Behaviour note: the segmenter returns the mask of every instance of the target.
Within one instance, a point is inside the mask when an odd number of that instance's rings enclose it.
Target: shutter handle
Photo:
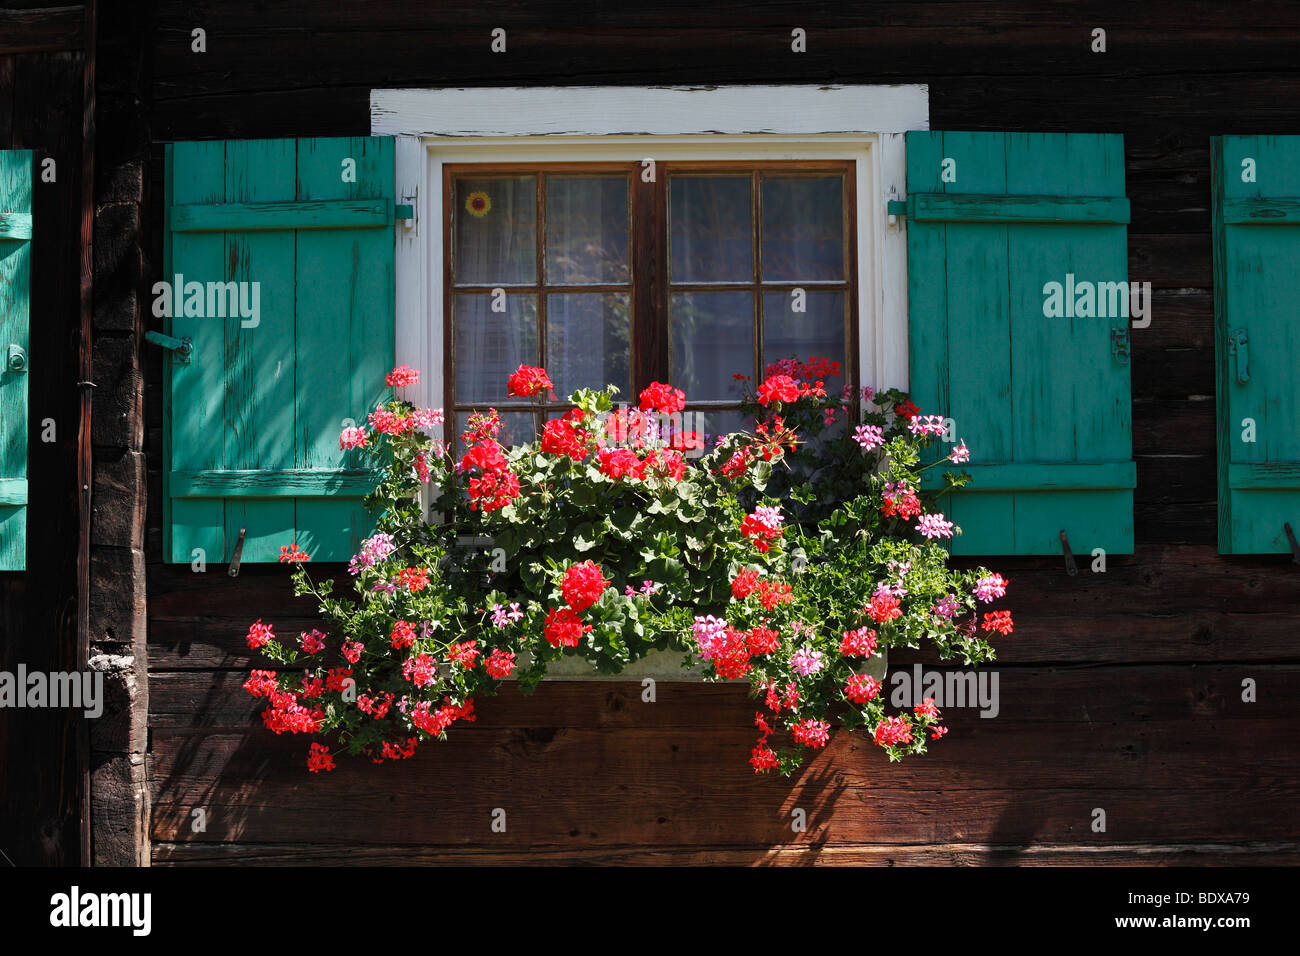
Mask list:
[[[1293,555],[1293,563],[1300,565],[1300,542],[1298,542],[1295,534],[1289,522],[1284,522],[1283,528]]]
[[[6,370],[15,373],[25,373],[28,369],[28,361],[26,352],[19,344],[9,344],[7,351]]]
[[[1231,331],[1229,342],[1229,353],[1235,357],[1235,376],[1238,384],[1245,384],[1249,382],[1248,343],[1248,334],[1246,328],[1239,328]]]
[[[183,363],[189,363],[193,350],[193,344],[191,339],[187,337],[181,338],[175,338],[156,331],[145,332],[145,340],[151,343],[172,351],[176,354],[176,361]]]
[[[237,540],[228,570],[228,576],[235,577],[239,575],[242,552],[245,542],[246,528],[240,528]]]
[[[1061,529],[1059,535],[1067,574],[1072,577],[1076,576],[1078,572],[1071,547],[1065,529]]]

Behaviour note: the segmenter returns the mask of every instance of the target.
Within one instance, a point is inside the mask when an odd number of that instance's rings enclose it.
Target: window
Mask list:
[[[906,231],[886,214],[886,201],[905,194],[904,130],[928,128],[928,90],[922,85],[842,87],[746,86],[711,88],[513,88],[374,90],[371,98],[372,134],[396,139],[397,200],[415,213],[399,229],[396,256],[396,359],[426,372],[411,400],[461,411],[494,405],[523,437],[538,426],[531,412],[504,402],[504,377],[528,354],[551,371],[561,400],[572,376],[620,385],[625,362],[628,399],[649,380],[673,381],[708,418],[706,431],[723,431],[737,423],[733,373],[757,374],[771,358],[820,354],[836,359],[863,384],[905,388],[908,381]],[[481,234],[478,267],[454,246],[467,228],[489,225],[463,208],[477,181],[526,190],[535,199],[501,198],[527,220],[509,242],[530,244],[532,272],[511,274],[526,258],[524,246],[504,247]],[[578,242],[581,230],[599,237],[603,256],[619,258],[621,272],[574,277],[536,258],[549,240]],[[703,268],[702,232],[691,212],[742,214],[743,229],[726,241],[735,273]],[[536,308],[530,324],[517,312],[507,338],[502,313],[491,313],[490,293],[502,288],[509,308]],[[613,238],[624,195],[617,183],[627,183],[627,247]],[[559,325],[551,305],[569,309],[567,346],[552,335]],[[695,255],[696,265],[669,260],[676,227],[678,255]],[[468,318],[470,308],[489,309],[485,324],[475,327]],[[790,292],[803,288],[805,312],[795,312]],[[655,183],[641,180],[647,158],[655,162]],[[839,217],[798,218],[834,208]],[[475,336],[472,363],[464,334]],[[620,353],[615,336],[628,338]]]
[[[643,164],[544,164],[528,166],[448,166],[444,171],[447,265],[446,328],[447,343],[446,404],[463,424],[472,410],[498,407],[509,441],[529,440],[541,425],[536,405],[506,396],[505,379],[520,364],[545,365],[556,385],[557,398],[545,407],[556,412],[573,389],[614,383],[629,402],[653,380],[668,381],[686,391],[701,430],[711,435],[742,427],[739,374],[755,379],[778,360],[819,356],[840,364],[843,378],[831,384],[854,383],[853,163],[847,162],[773,162],[758,163],[664,162],[642,176]]]

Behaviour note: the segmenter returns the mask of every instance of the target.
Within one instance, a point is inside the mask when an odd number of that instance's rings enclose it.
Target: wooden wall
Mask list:
[[[89,496],[78,489],[89,477],[89,394],[79,383],[88,380],[90,285],[90,165],[93,128],[88,96],[91,70],[89,11],[85,5],[60,6],[4,0],[0,4],[0,149],[28,149],[33,152],[34,174],[30,347],[28,552],[26,572],[0,572],[0,670],[12,673],[21,662],[31,671],[77,671],[87,666],[86,596],[78,591],[88,557]],[[0,713],[0,850],[15,865],[54,865],[87,862],[89,851],[87,818],[89,742],[84,721],[69,711],[3,708]],[[54,159],[54,182],[41,180],[46,159]],[[53,420],[55,441],[40,440],[46,420]]]
[[[566,683],[480,702],[481,719],[407,762],[377,768],[350,761],[323,778],[304,773],[305,742],[265,733],[240,685],[251,663],[242,636],[257,615],[285,630],[308,627],[310,608],[291,599],[283,569],[246,567],[238,579],[161,564],[161,358],[146,355],[149,490],[148,625],[153,863],[221,862],[516,861],[690,862],[1300,862],[1300,767],[1294,757],[1300,660],[1295,642],[1300,570],[1283,557],[1222,559],[1215,551],[1215,444],[1208,138],[1215,133],[1300,133],[1300,23],[1290,2],[927,2],[695,4],[673,0],[648,5],[370,2],[189,5],[159,0],[153,30],[149,117],[157,199],[161,146],[166,140],[367,134],[372,86],[928,82],[932,129],[1122,132],[1131,209],[1130,278],[1156,287],[1152,327],[1132,334],[1137,554],[1111,560],[1107,573],[1066,577],[1060,558],[1003,560],[1018,630],[999,644],[1002,715],[992,720],[953,710],[951,734],[925,758],[890,767],[879,750],[844,734],[795,781],[754,777],[746,765],[754,706],[737,687],[661,686],[657,704],[642,704],[635,684]],[[161,263],[159,202],[146,224],[151,262]],[[507,28],[508,53],[488,52],[489,30]],[[808,30],[808,53],[790,53],[790,28]],[[1107,30],[1108,53],[1090,53],[1091,30]],[[808,832],[791,832],[790,810],[807,810]],[[193,28],[207,30],[207,53],[190,52]],[[1258,682],[1258,703],[1241,702],[1242,679]],[[508,832],[492,833],[490,814],[506,809]],[[1106,810],[1107,831],[1092,832],[1093,808]]]

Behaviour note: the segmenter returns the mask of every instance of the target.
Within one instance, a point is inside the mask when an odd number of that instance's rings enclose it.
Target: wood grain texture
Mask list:
[[[1113,356],[1112,329],[1127,327],[1126,221],[1121,140],[1113,135],[908,132],[909,335],[913,395],[922,408],[939,408],[954,418],[959,436],[977,451],[972,486],[950,496],[947,511],[964,532],[951,542],[954,554],[1046,554],[1060,550],[1059,532],[1065,528],[1074,548],[1122,554],[1133,551],[1131,411],[1128,366]],[[1075,316],[1075,275],[1091,291],[1105,284],[1122,291],[1118,316],[1100,291],[1087,315]],[[1050,316],[1044,294],[1052,282],[1065,302]],[[945,308],[935,308],[935,288],[945,287]]]
[[[84,403],[76,382],[83,380],[83,277],[86,252],[85,175],[88,151],[84,52],[24,52],[0,60],[0,113],[6,134],[0,148],[32,151],[31,307],[29,393],[27,535],[27,567],[40,573],[0,572],[0,670],[12,672],[20,661],[31,671],[74,671],[85,667],[79,568],[83,519],[88,520],[80,483]],[[0,845],[17,865],[76,865],[85,861],[83,833],[86,764],[81,716],[57,710],[0,709],[0,779],[23,783],[0,788]],[[37,428],[47,419],[56,423],[58,441],[39,442]],[[57,183],[40,182],[42,163],[51,158],[57,167]],[[0,29],[0,36],[22,42],[22,34]],[[85,19],[85,9],[76,7],[78,25]]]
[[[1124,143],[1128,278],[1155,286],[1152,327],[1131,332],[1135,554],[1110,558],[1106,573],[1067,578],[1059,557],[1000,559],[1018,629],[997,647],[1009,683],[1007,729],[965,726],[930,768],[876,766],[871,752],[837,748],[799,783],[750,779],[741,765],[748,702],[737,688],[694,688],[651,718],[626,688],[547,684],[533,699],[509,695],[484,704],[482,721],[402,767],[356,767],[323,786],[300,770],[304,744],[253,730],[233,681],[252,663],[242,636],[258,614],[290,633],[313,625],[312,608],[290,597],[283,569],[248,567],[237,580],[161,565],[162,362],[149,355],[150,481],[149,650],[157,693],[153,787],[166,801],[153,821],[156,863],[604,863],[881,864],[1297,862],[1296,768],[1268,760],[1254,734],[1285,741],[1299,729],[1287,697],[1272,697],[1258,716],[1229,717],[1242,675],[1294,697],[1297,577],[1285,557],[1217,555],[1213,275],[1209,137],[1225,133],[1296,134],[1300,31],[1291,4],[1273,0],[1234,7],[1166,0],[1090,4],[1085,18],[1076,3],[866,2],[820,6],[786,0],[702,6],[682,0],[632,7],[494,1],[450,9],[384,0],[363,4],[227,3],[204,11],[210,52],[190,53],[194,14],[178,0],[161,0],[151,35],[154,74],[148,108],[156,141],[368,134],[371,88],[452,86],[743,83],[928,83],[933,130],[1121,133]],[[496,843],[475,800],[504,796],[521,831]],[[797,796],[827,810],[806,842],[796,843],[783,813]],[[186,808],[210,799],[220,821],[203,837],[185,832]],[[1098,804],[1123,817],[1106,836],[1087,832],[1088,812]],[[488,30],[507,26],[510,53],[487,53]],[[791,25],[809,30],[809,53],[789,54]],[[1107,27],[1109,52],[1088,52],[1092,26]],[[830,804],[837,772],[859,784]],[[1264,762],[1258,775],[1234,751],[1239,742]],[[1006,766],[1035,784],[996,778],[1007,748]],[[149,242],[160,250],[161,216],[154,216]],[[164,181],[160,146],[155,146],[154,183]],[[947,308],[935,287],[912,292]],[[922,779],[933,788],[914,795],[903,788]],[[383,821],[391,806],[407,830]]]
[[[1300,526],[1300,381],[1295,374],[1300,362],[1300,316],[1294,278],[1300,267],[1300,201],[1290,197],[1300,196],[1300,136],[1226,136],[1213,141],[1214,220],[1219,494],[1219,549],[1224,553],[1291,553],[1284,525]]]
[[[240,303],[252,302],[252,284],[258,288],[259,314],[173,315],[169,332],[194,341],[194,355],[188,363],[169,362],[167,376],[170,395],[168,506],[164,518],[170,560],[189,564],[197,552],[208,562],[229,562],[243,534],[242,562],[276,561],[280,547],[294,542],[320,560],[342,560],[354,553],[371,523],[359,500],[369,489],[356,468],[348,470],[336,440],[346,418],[362,422],[384,397],[383,377],[393,362],[393,237],[393,147],[391,139],[359,138],[178,143],[168,148],[168,272],[198,283],[244,283]],[[342,399],[333,408],[318,399],[323,388]]]
[[[1300,844],[1256,841],[1244,843],[1184,844],[1117,844],[1089,847],[1042,844],[938,844],[907,846],[825,842],[816,844],[743,847],[689,845],[685,846],[569,848],[531,847],[524,853],[474,847],[355,844],[351,845],[220,843],[155,843],[154,866],[392,866],[517,866],[526,863],[554,866],[1164,866],[1294,865],[1300,858]]]

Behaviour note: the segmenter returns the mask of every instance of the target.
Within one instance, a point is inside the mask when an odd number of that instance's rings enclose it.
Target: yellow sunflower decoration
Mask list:
[[[465,205],[466,210],[473,216],[477,218],[483,218],[491,209],[491,200],[488,194],[483,191],[474,191],[468,195]]]

